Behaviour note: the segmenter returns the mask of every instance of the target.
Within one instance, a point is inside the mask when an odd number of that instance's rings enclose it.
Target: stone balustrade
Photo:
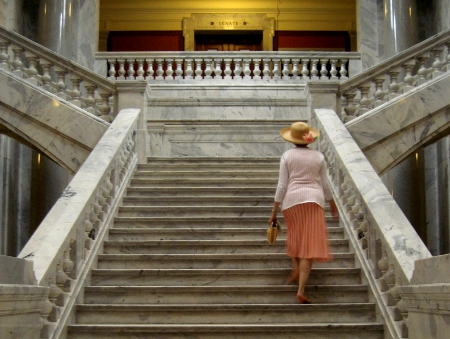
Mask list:
[[[17,76],[25,79],[30,83],[38,86],[103,119],[109,123],[117,113],[113,105],[116,92],[114,84],[108,80],[87,69],[16,33],[0,26],[0,67],[5,70],[10,71]]]
[[[210,51],[206,52],[102,52],[96,53],[96,59],[100,64],[107,65],[108,80],[141,80],[145,79],[149,82],[167,81],[206,80],[220,81],[243,80],[284,80],[300,82],[310,80],[341,80],[348,79],[350,73],[356,73],[360,71],[360,54],[348,52],[252,52],[245,51],[237,52],[225,52]]]
[[[32,261],[38,285],[49,289],[49,295],[42,313],[43,327],[40,338],[59,338],[62,331],[66,328],[65,324],[70,321],[75,302],[93,264],[104,237],[110,226],[121,196],[137,163],[137,157],[135,149],[135,140],[140,109],[124,109],[118,115],[54,206],[18,256]]]
[[[450,72],[450,30],[446,30],[382,62],[347,80],[342,81],[338,93],[338,99],[342,108],[341,115],[343,121],[347,122],[395,98],[404,93],[437,77],[446,72]]]
[[[341,218],[346,229],[355,252],[380,307],[381,315],[386,321],[387,329],[391,338],[403,338],[408,337],[408,331],[406,319],[408,315],[404,303],[399,292],[399,287],[409,285],[413,276],[415,261],[432,257],[427,248],[397,205],[381,180],[334,111],[330,109],[316,109],[315,113],[318,127],[321,133],[320,142],[320,150],[324,153],[328,167],[330,182],[339,206]]]

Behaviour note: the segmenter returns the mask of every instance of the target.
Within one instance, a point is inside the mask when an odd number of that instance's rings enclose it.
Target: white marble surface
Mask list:
[[[48,297],[49,289],[42,287],[26,285],[16,285],[0,284],[0,338],[5,339],[39,339],[42,326],[42,322],[41,313],[46,305],[45,302]]]
[[[347,129],[361,148],[378,173],[383,173],[436,134],[446,128],[450,122],[450,117],[448,109],[450,93],[450,74],[444,74],[436,79],[394,99],[361,116],[354,119],[346,124]]]
[[[91,1],[79,0],[79,17],[77,21],[78,45],[76,61],[83,66],[91,70],[94,70],[95,54],[98,50],[99,32],[99,9],[100,1],[98,0]],[[102,76],[106,76],[103,72]]]
[[[430,257],[430,253],[388,191],[378,175],[353,139],[349,132],[342,123],[339,118],[333,110],[325,109],[315,109],[318,123],[323,126],[334,143],[338,157],[342,163],[346,165],[349,175],[355,186],[357,186],[360,193],[367,208],[367,212],[377,224],[385,240],[400,266],[401,266],[407,279],[411,279],[414,269],[414,264],[415,260],[426,258]]]
[[[263,81],[258,84],[238,82],[230,85],[220,85],[212,83],[175,84],[171,85],[150,83],[150,90],[148,96],[147,122],[149,137],[149,156],[177,157],[186,156],[217,156],[224,157],[247,156],[279,156],[286,148],[286,144],[279,135],[279,130],[295,121],[309,121],[310,114],[304,92],[305,84],[290,85],[276,85]]]
[[[27,140],[62,166],[72,172],[76,172],[80,165],[84,162],[90,151],[96,144],[107,128],[109,124],[98,118],[36,87],[29,85],[24,81],[6,72],[0,71],[0,100],[4,105],[0,110],[0,118],[7,127]]]
[[[68,247],[76,229],[77,223],[84,219],[85,213],[94,191],[110,165],[137,119],[141,111],[134,109],[122,110],[88,157],[83,165],[74,177],[62,196],[47,215],[19,255],[21,258],[29,256],[33,262],[36,278],[39,284],[46,284],[46,278],[53,265],[53,261],[61,257],[63,251]]]
[[[1,255],[0,256],[0,284],[11,284],[32,285],[36,283],[36,281],[33,270],[33,265],[31,261],[24,259]]]
[[[362,71],[373,66],[378,62],[378,25],[379,25],[377,13],[378,8],[377,1],[371,0],[359,0],[357,3],[357,11],[358,51],[361,53]]]

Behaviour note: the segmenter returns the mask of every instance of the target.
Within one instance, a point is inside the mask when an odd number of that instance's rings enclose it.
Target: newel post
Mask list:
[[[146,163],[148,154],[148,133],[146,124],[146,120],[148,91],[147,81],[117,81],[115,82],[117,89],[117,110],[119,113],[122,109],[131,108],[135,108],[140,109],[141,112],[139,116],[136,139],[136,151],[138,159],[138,163]]]
[[[310,110],[309,114],[312,126],[317,127],[314,111],[316,109],[326,109],[324,108],[332,109],[336,112],[340,112],[340,104],[337,99],[338,97],[337,93],[338,93],[340,83],[337,81],[309,81],[305,89],[305,92],[309,109]]]

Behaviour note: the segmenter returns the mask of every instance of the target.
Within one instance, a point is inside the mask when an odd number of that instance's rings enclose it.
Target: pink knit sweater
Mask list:
[[[323,154],[318,151],[307,148],[297,147],[285,152],[281,157],[279,179],[275,196],[275,202],[281,202],[281,209],[284,210],[295,205],[309,202],[313,202],[325,208],[325,198],[329,201],[332,197],[326,174],[326,166]]]

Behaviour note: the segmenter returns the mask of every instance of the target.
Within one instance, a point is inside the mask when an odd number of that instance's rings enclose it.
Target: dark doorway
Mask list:
[[[251,32],[247,31],[216,31],[212,32],[203,32],[195,33],[195,51],[206,51],[210,50],[219,51],[262,51],[262,32],[258,31]]]

